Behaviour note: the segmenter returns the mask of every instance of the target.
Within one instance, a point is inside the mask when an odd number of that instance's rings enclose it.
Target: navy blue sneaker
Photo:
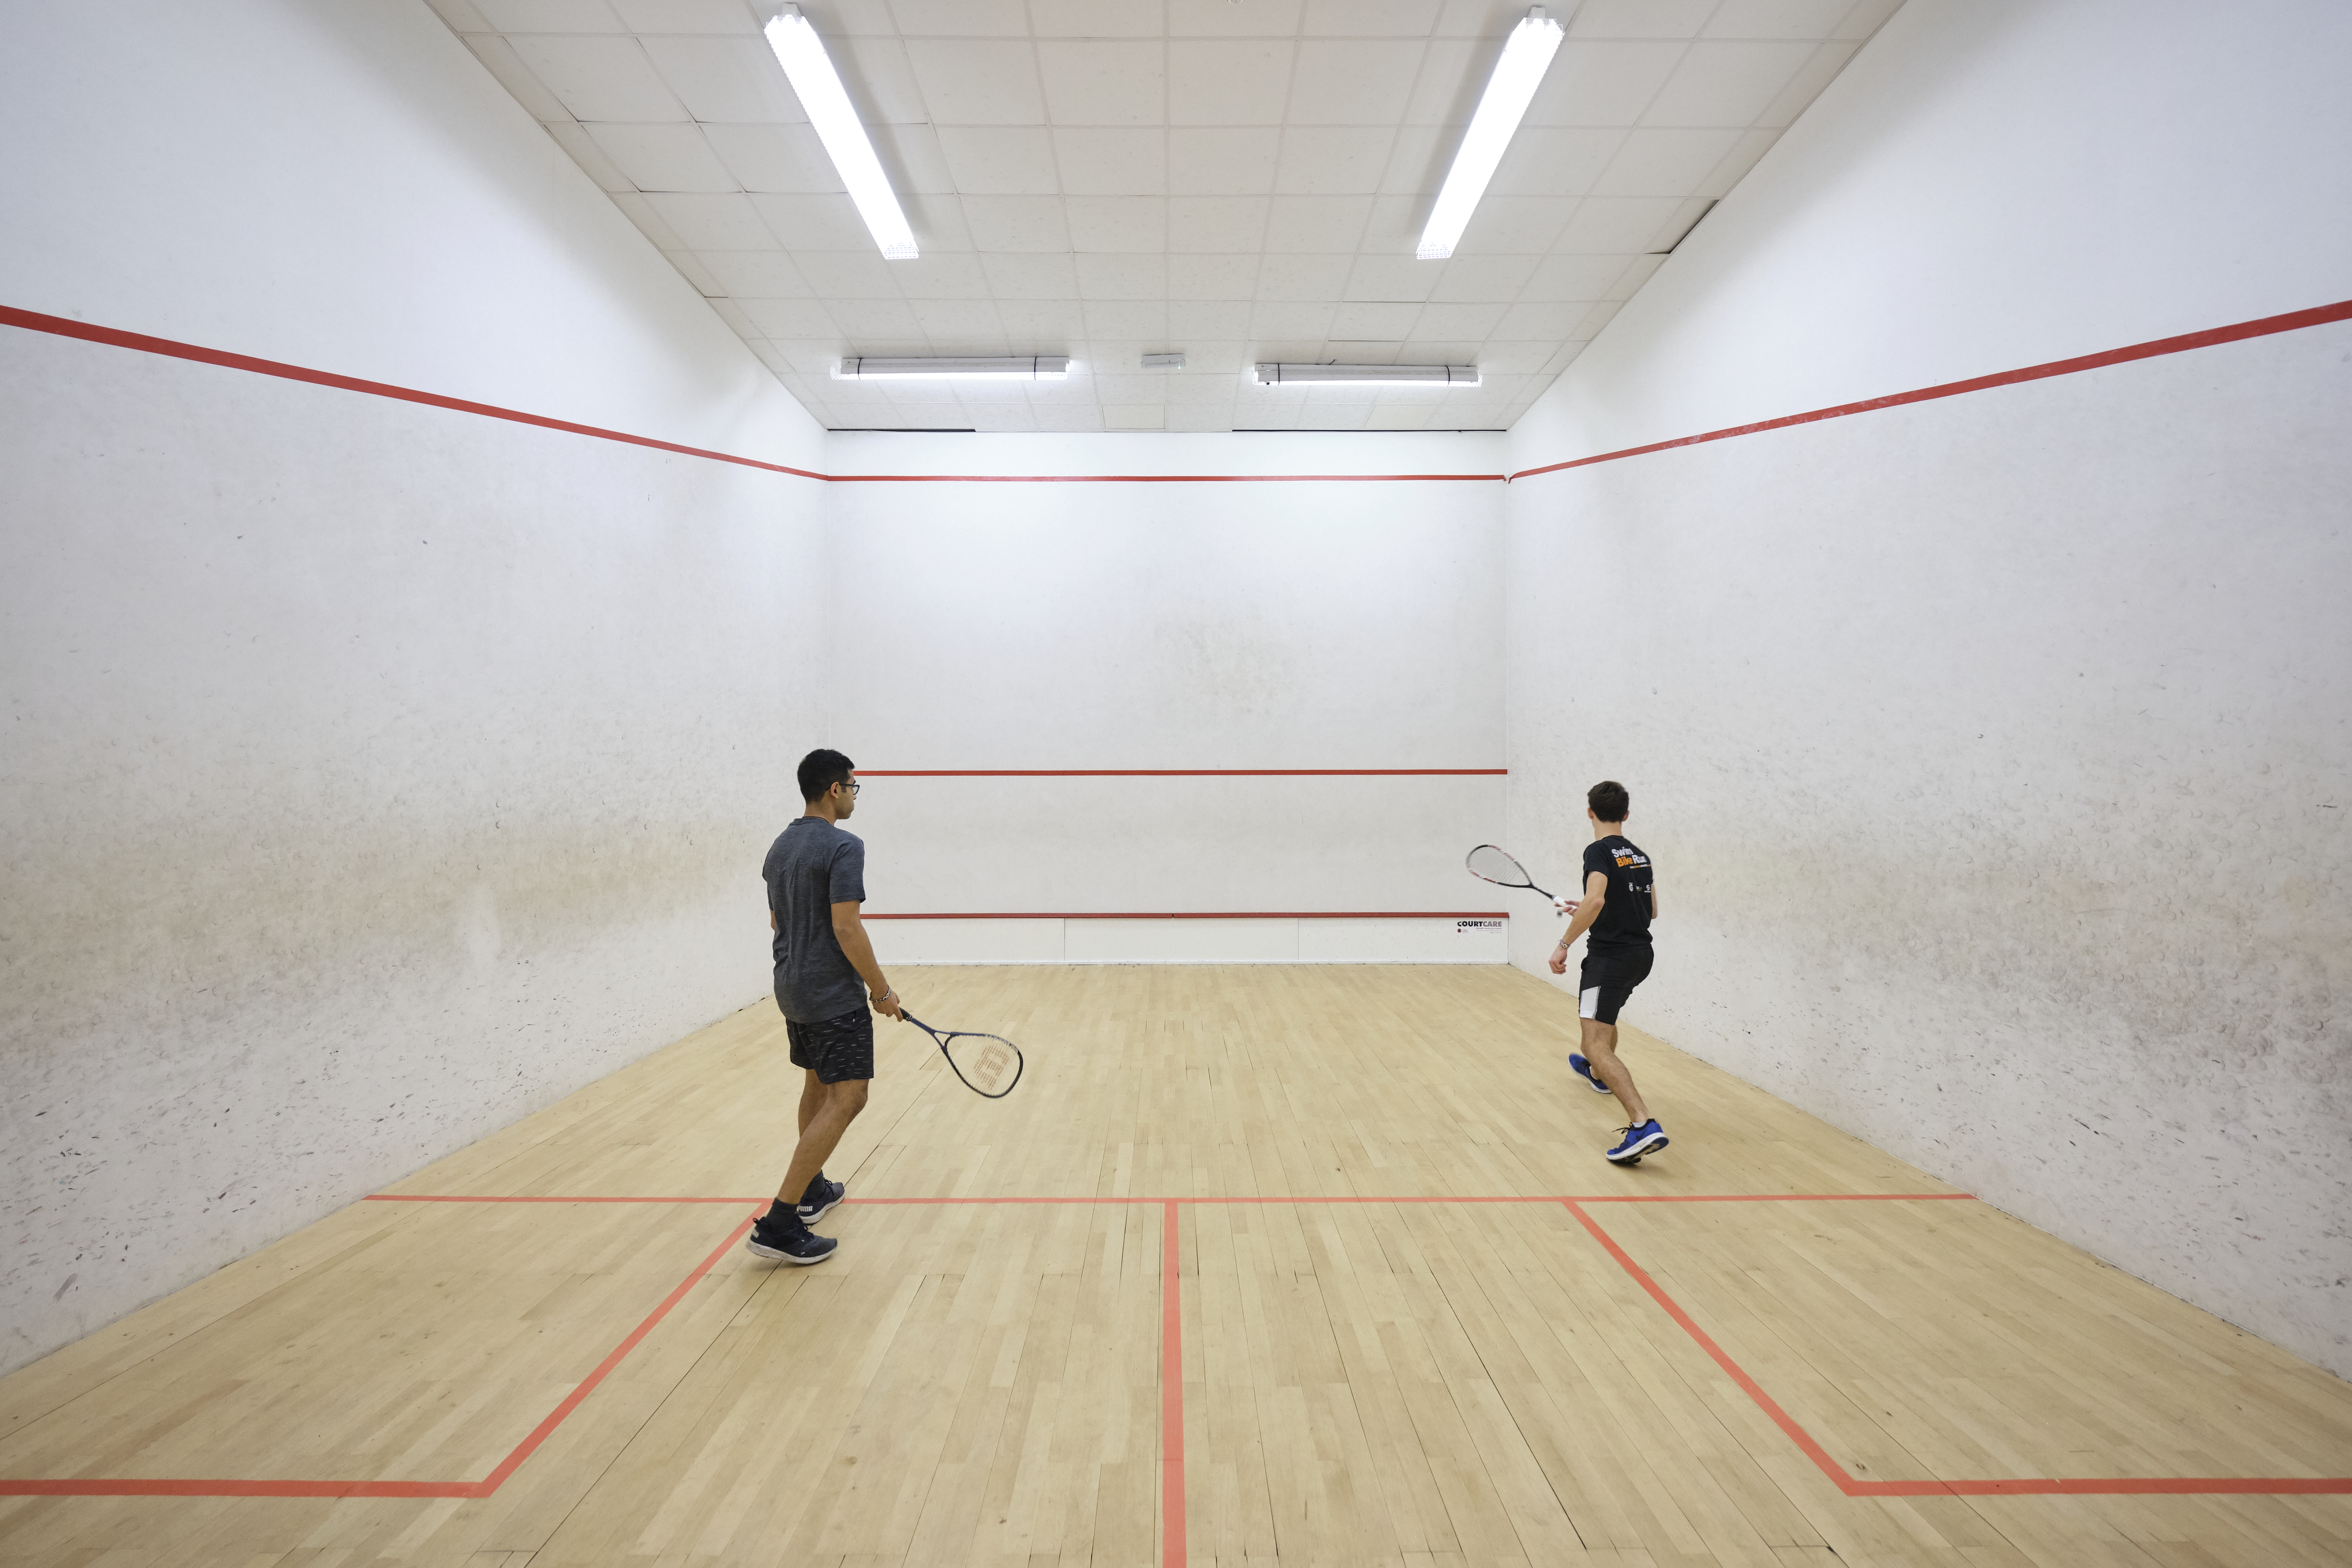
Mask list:
[[[1614,1093],[1594,1073],[1588,1059],[1580,1054],[1571,1053],[1568,1059],[1572,1071],[1586,1080],[1591,1088],[1602,1094]]]
[[[1605,1151],[1605,1157],[1613,1163],[1623,1164],[1637,1163],[1643,1156],[1666,1147],[1669,1141],[1654,1118],[1642,1123],[1623,1129],[1623,1138],[1615,1147]]]
[[[821,1173],[814,1180],[797,1205],[797,1215],[803,1226],[811,1225],[840,1204],[845,1195],[845,1184],[828,1180]]]
[[[817,1236],[798,1223],[788,1229],[764,1216],[754,1226],[746,1241],[747,1250],[758,1257],[791,1265],[801,1266],[815,1264],[830,1257],[839,1245],[835,1239]]]

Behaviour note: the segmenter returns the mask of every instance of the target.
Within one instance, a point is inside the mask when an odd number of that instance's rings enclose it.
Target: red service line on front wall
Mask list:
[[[1587,1205],[1612,1204],[1973,1201],[1969,1193],[1868,1193],[1520,1195],[1098,1196],[904,1197],[850,1199],[852,1206],[944,1205],[1030,1205],[1160,1206],[1162,1213],[1161,1422],[1160,1438],[1161,1558],[1163,1568],[1183,1568],[1186,1547],[1181,1331],[1181,1207],[1252,1205],[1559,1205],[1840,1490],[1848,1497],[2081,1495],[2352,1495],[2352,1478],[2161,1477],[1869,1481],[1857,1480],[1738,1365],[1588,1212]],[[0,1479],[0,1495],[429,1499],[487,1497],[499,1489],[712,1268],[754,1223],[756,1208],[483,1479],[476,1482],[311,1481],[149,1479]],[[366,1201],[397,1203],[722,1205],[765,1205],[764,1197],[375,1194]]]
[[[908,770],[856,769],[860,778],[1000,777],[1324,777],[1350,776],[1507,776],[1507,767],[1479,768],[1298,769],[1010,769]]]
[[[1141,921],[1166,920],[1318,920],[1397,919],[1507,920],[1508,911],[1444,911],[1441,910],[1326,911],[1268,911],[1038,912],[1034,911],[863,913],[864,920],[934,921],[1008,920]]]

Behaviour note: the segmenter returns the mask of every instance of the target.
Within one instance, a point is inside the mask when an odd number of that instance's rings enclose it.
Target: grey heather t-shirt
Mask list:
[[[803,816],[793,821],[772,845],[762,869],[777,926],[773,941],[775,998],[785,1018],[803,1023],[823,1021],[865,1007],[867,988],[841,948],[830,921],[833,903],[865,901],[863,840],[819,816]]]

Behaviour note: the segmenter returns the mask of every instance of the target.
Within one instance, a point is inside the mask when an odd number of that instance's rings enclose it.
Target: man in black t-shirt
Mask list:
[[[1580,1014],[1583,1052],[1570,1056],[1570,1066],[1598,1092],[1615,1094],[1631,1121],[1618,1144],[1604,1152],[1612,1163],[1632,1163],[1668,1144],[1668,1139],[1646,1108],[1631,1074],[1616,1052],[1617,1017],[1632,991],[1648,975],[1654,959],[1650,926],[1657,914],[1657,898],[1650,858],[1622,834],[1631,802],[1623,784],[1605,780],[1588,791],[1588,814],[1595,837],[1584,854],[1584,889],[1580,900],[1560,900],[1559,909],[1574,918],[1549,961],[1553,973],[1565,973],[1570,946],[1580,934],[1590,933],[1580,978]]]

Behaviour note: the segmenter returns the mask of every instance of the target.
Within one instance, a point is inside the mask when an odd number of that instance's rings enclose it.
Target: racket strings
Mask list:
[[[958,1034],[946,1037],[941,1045],[952,1067],[970,1087],[984,1096],[996,1097],[1009,1090],[1021,1073],[1022,1058],[1017,1047],[1001,1037],[982,1034]]]
[[[1466,868],[1474,875],[1497,885],[1518,888],[1531,888],[1535,886],[1526,871],[1511,855],[1496,846],[1483,845],[1472,850],[1466,858]]]

